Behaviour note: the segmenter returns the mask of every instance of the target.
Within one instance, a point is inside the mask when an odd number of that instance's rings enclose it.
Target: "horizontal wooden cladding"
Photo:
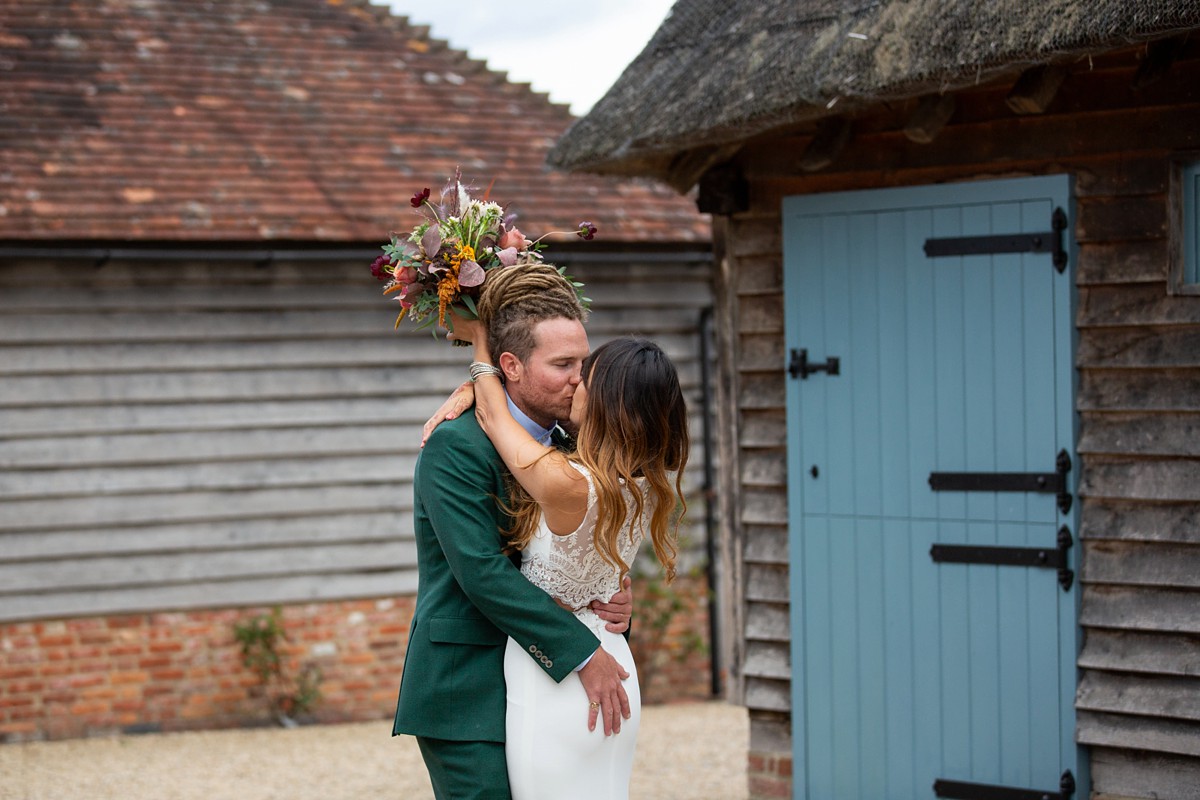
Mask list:
[[[1170,503],[1154,503],[1101,499],[1085,499],[1081,511],[1081,534],[1086,539],[1178,542],[1200,545],[1200,504],[1192,502]]]
[[[746,575],[745,598],[749,601],[760,601],[778,603],[788,603],[789,597],[788,570],[786,566],[755,563],[751,563],[746,565]]]
[[[743,524],[787,525],[787,498],[783,487],[772,489],[744,487],[740,494],[741,504],[740,516]]]
[[[787,365],[785,341],[781,331],[775,330],[766,332],[743,332],[739,337],[739,350],[738,368],[743,372],[783,373]]]
[[[791,712],[790,681],[780,680],[769,678],[747,676],[745,680],[745,690],[744,705],[749,709],[782,712]]]
[[[1200,368],[1200,325],[1192,324],[1173,325],[1146,325],[1106,328],[1093,328],[1080,332],[1077,365],[1080,369],[1099,368]]]
[[[786,452],[782,448],[774,450],[743,450],[740,460],[740,479],[743,487],[784,487],[787,481]]]
[[[209,263],[195,262],[83,264],[41,261],[0,267],[0,619],[19,619],[405,594],[416,590],[411,481],[424,421],[450,390],[464,381],[468,354],[407,325],[391,330],[396,304],[381,296],[364,263]],[[635,254],[629,262],[581,263],[573,269],[594,301],[588,327],[593,346],[621,333],[643,333],[661,344],[678,366],[692,412],[693,458],[684,483],[692,501],[686,556],[703,549],[701,481],[705,453],[700,442],[701,372],[698,328],[702,312],[711,305],[710,263],[640,263]]]
[[[1077,664],[1082,668],[1124,673],[1140,673],[1189,677],[1200,682],[1200,637],[1148,632],[1089,629]]]
[[[1149,753],[1200,757],[1200,725],[1189,721],[1164,720],[1146,716],[1137,716],[1078,710],[1076,724],[1076,741],[1085,746],[1121,748],[1127,752],[1148,751],[1137,758],[1143,768],[1148,764],[1160,765],[1164,760]],[[1161,793],[1151,788],[1156,784],[1167,785],[1160,767],[1150,770],[1144,782],[1138,780],[1135,794],[1120,793],[1121,800],[1131,797],[1160,798],[1195,798],[1195,777],[1200,765],[1192,764],[1182,769],[1174,782]],[[1122,778],[1127,781],[1137,770],[1130,771],[1126,767]],[[1112,790],[1115,783],[1106,781],[1104,785]]]
[[[1085,550],[1082,577],[1088,583],[1111,585],[1135,585],[1200,590],[1200,545],[1150,542],[1099,541],[1089,540]],[[1197,597],[1197,612],[1200,616],[1200,593]]]
[[[366,339],[388,332],[399,307],[389,305],[379,296],[374,307],[350,310],[219,310],[125,311],[6,313],[0,314],[0,341],[10,345],[100,343],[270,342],[296,340],[356,340],[366,347]],[[666,300],[648,302],[640,287],[631,297],[641,297],[646,306],[641,308],[632,303],[606,309],[594,306],[588,325],[589,332],[610,335],[633,332],[675,333],[696,329],[700,305],[681,308],[658,305]],[[664,287],[663,292],[684,292],[683,288]],[[428,331],[423,335],[431,341],[435,339]]]
[[[365,572],[411,568],[415,562],[415,544],[411,539],[388,541],[321,544],[308,543],[303,546],[209,551],[200,556],[180,556],[173,553],[157,555],[147,554],[134,558],[123,556],[80,558],[56,562],[0,564],[0,597],[15,594],[35,593],[49,586],[68,587],[77,590],[194,583],[259,577],[266,580],[279,576],[333,572]]]
[[[377,503],[367,510],[340,508],[330,511],[295,509],[290,514],[201,521],[189,523],[167,523],[108,529],[87,527],[77,530],[34,531],[9,531],[0,536],[0,563],[13,563],[56,558],[177,553],[193,553],[293,546],[410,539],[414,534],[410,502],[395,502],[381,508]]]
[[[790,682],[792,674],[791,669],[791,660],[787,643],[770,643],[758,641],[750,641],[747,645],[745,660],[743,667],[743,674],[749,678],[765,678]]]
[[[1077,204],[1074,232],[1078,243],[1130,241],[1160,239],[1168,233],[1168,220],[1167,199],[1165,194],[1144,196],[1087,197],[1080,198]]]
[[[1080,613],[1080,624],[1087,628],[1101,628],[1125,631],[1152,631],[1193,635],[1200,635],[1200,596],[1195,591],[1154,587],[1085,585]]]
[[[400,510],[411,508],[411,488],[396,488],[401,476],[385,475],[368,482],[358,479],[350,483],[335,482],[346,477],[331,478],[320,486],[288,486],[276,488],[249,485],[231,489],[111,495],[90,495],[67,499],[58,498],[4,501],[0,533],[28,531],[87,530],[239,519],[249,519],[376,510],[382,508]]]
[[[1181,413],[1153,412],[1126,412],[1090,413],[1082,414],[1081,435],[1077,448],[1080,453],[1095,455],[1122,455],[1200,457],[1200,412]]]
[[[778,369],[768,372],[754,372],[741,374],[738,384],[739,394],[737,400],[739,408],[746,410],[781,409],[785,407],[786,399],[786,375],[782,363]]]
[[[766,449],[787,447],[787,425],[786,414],[782,408],[771,409],[743,409],[740,430],[742,447],[750,449]]]
[[[1076,693],[1076,707],[1081,710],[1122,714],[1131,714],[1200,723],[1200,679],[1188,677],[1154,676],[1135,674],[1117,674],[1089,669],[1082,677]],[[1200,742],[1198,742],[1195,754],[1200,755]],[[1195,728],[1200,734],[1200,724]]]
[[[1172,756],[1139,750],[1117,750],[1104,746],[1104,742],[1115,741],[1116,747],[1122,747],[1125,738],[1134,738],[1150,750],[1158,750],[1152,743],[1162,741],[1168,746],[1161,748],[1170,752],[1172,743],[1181,737],[1196,740],[1198,733],[1185,724],[1159,734],[1154,728],[1147,730],[1142,720],[1109,720],[1107,715],[1084,713],[1080,715],[1080,732],[1090,740],[1089,759],[1093,786],[1104,786],[1106,791],[1092,793],[1090,800],[1161,800],[1166,797],[1182,800],[1197,800],[1197,775],[1200,771],[1200,760],[1184,756]]]
[[[789,603],[777,601],[754,601],[747,602],[745,637],[747,641],[786,643],[790,642]]]
[[[1142,241],[1098,241],[1081,243],[1078,253],[1076,275],[1076,281],[1081,286],[1144,283],[1157,283],[1162,292],[1168,278],[1169,260],[1168,240],[1164,238]]]
[[[7,595],[0,599],[0,618],[5,621],[81,617],[102,613],[123,613],[260,605],[289,602],[316,602],[364,597],[383,597],[414,594],[417,588],[416,569],[406,568],[389,571],[377,569],[339,573],[329,571],[308,575],[276,575],[268,579],[258,576],[245,579],[213,581],[180,585],[164,584],[126,588],[74,590],[60,588],[52,592]]]
[[[130,433],[198,432],[228,430],[357,426],[367,424],[410,426],[424,423],[431,413],[431,397],[426,393],[404,396],[393,392],[361,397],[350,396],[296,399],[195,402],[151,402],[108,404],[70,404],[69,409],[45,404],[3,408],[2,415],[8,429],[3,433],[10,438],[48,438],[56,436],[111,435]]]
[[[1200,369],[1161,369],[1090,368],[1080,371],[1076,407],[1080,412],[1105,411],[1156,412],[1175,411],[1200,413]]]
[[[1200,502],[1200,458],[1170,458],[1086,456],[1077,492],[1083,497],[1170,502]]]
[[[748,563],[774,564],[784,566],[789,565],[788,542],[788,529],[784,526],[772,526],[746,525],[743,530],[746,542],[743,552],[743,560]]]
[[[10,469],[128,465],[185,464],[200,462],[224,462],[345,455],[383,454],[407,451],[414,455],[421,438],[421,425],[398,425],[366,420],[354,425],[256,429],[236,428],[195,431],[95,435],[79,439],[60,437],[21,438],[0,442],[0,462]],[[268,478],[269,467],[263,467],[263,478]]]
[[[1164,282],[1143,284],[1120,284],[1088,287],[1081,291],[1077,321],[1079,328],[1147,326],[1192,325],[1200,324],[1200,297],[1169,295]]]

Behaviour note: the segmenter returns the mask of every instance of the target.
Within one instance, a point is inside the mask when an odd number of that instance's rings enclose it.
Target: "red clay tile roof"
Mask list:
[[[406,229],[416,221],[408,202],[413,192],[429,185],[436,193],[457,167],[480,192],[494,179],[491,197],[518,212],[518,225],[532,233],[574,229],[581,219],[593,220],[608,242],[704,242],[709,238],[708,223],[691,201],[656,183],[562,173],[545,166],[546,153],[573,120],[567,109],[431,38],[427,31],[362,0],[87,0],[4,0],[0,19],[0,240],[259,241],[382,242],[391,229]]]

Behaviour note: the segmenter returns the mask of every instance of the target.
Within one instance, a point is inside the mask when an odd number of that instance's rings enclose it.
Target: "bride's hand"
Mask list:
[[[481,322],[477,318],[469,319],[460,315],[455,309],[451,308],[449,312],[450,322],[452,327],[447,336],[448,340],[475,344],[486,340],[486,333]]]
[[[423,426],[422,439],[420,445],[423,448],[432,432],[442,421],[454,419],[470,408],[474,403],[474,385],[468,380],[458,387],[437,410]]]

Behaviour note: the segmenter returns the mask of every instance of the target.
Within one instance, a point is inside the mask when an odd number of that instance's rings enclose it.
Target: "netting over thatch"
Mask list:
[[[884,100],[960,88],[1024,66],[1103,51],[1200,27],[1200,0],[827,0],[677,0],[670,14],[646,47],[593,110],[569,130],[549,156],[553,165],[570,169],[664,175],[672,156],[701,145],[719,145],[766,129]]]

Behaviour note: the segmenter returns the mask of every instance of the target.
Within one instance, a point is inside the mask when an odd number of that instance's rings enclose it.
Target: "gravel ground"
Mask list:
[[[390,722],[376,721],[356,724],[161,734],[0,745],[0,800],[351,800],[434,800],[414,738],[390,736]],[[630,800],[744,800],[748,797],[746,768],[749,729],[746,709],[720,702],[644,706]]]

